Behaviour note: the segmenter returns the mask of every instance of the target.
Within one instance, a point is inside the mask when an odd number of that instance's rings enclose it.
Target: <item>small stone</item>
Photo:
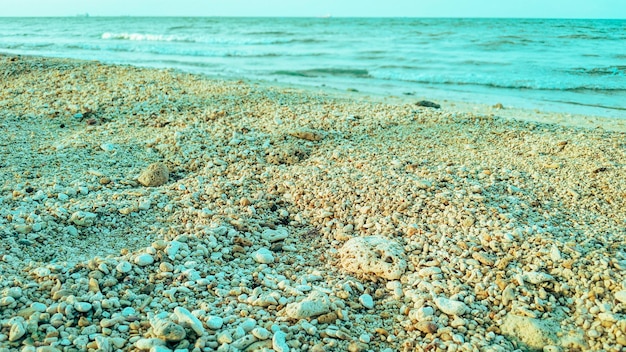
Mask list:
[[[156,338],[141,338],[135,342],[135,347],[136,347],[140,350],[152,350],[152,348],[159,346],[165,346],[166,342],[163,340]]]
[[[285,309],[287,316],[294,319],[301,319],[316,316],[330,312],[330,299],[325,293],[318,291],[312,291],[305,299],[299,302],[289,303]]]
[[[70,218],[70,221],[79,226],[90,226],[94,223],[97,216],[97,214],[89,212],[79,211],[77,211],[72,214]]]
[[[438,109],[440,108],[440,104],[435,103],[430,101],[423,100],[415,103],[415,105],[423,107],[426,107]]]
[[[163,319],[157,318],[153,318],[150,322],[154,333],[157,338],[162,339],[166,341],[180,341],[186,337],[186,333],[183,327],[171,321]]]
[[[271,332],[264,328],[260,327],[255,327],[251,332],[253,336],[260,340],[266,340],[273,336],[272,335]]]
[[[278,228],[274,230],[271,229],[267,229],[262,232],[261,237],[271,243],[283,240],[287,238],[288,238],[289,234],[287,230],[283,228]]]
[[[616,300],[620,301],[622,303],[626,303],[626,290],[624,290],[616,292],[614,296]]]
[[[12,342],[16,341],[23,337],[26,333],[26,328],[25,326],[22,318],[12,318],[11,320],[9,335],[9,341]]]
[[[83,313],[90,311],[92,307],[92,304],[85,302],[77,302],[74,305],[74,309],[75,307],[76,311]]]
[[[209,329],[214,330],[218,330],[222,327],[224,322],[222,318],[217,316],[210,316],[206,321],[206,325]]]
[[[367,309],[372,309],[374,306],[374,301],[371,295],[367,294],[362,294],[359,298],[359,302]]]
[[[132,264],[127,261],[122,261],[116,266],[116,270],[121,273],[124,274],[125,274],[131,271],[132,269]]]
[[[238,350],[242,350],[258,340],[252,335],[246,335],[232,342],[231,346],[237,349]]]
[[[7,306],[12,304],[16,301],[15,300],[13,297],[9,296],[8,297],[4,297],[0,299],[0,307]]]
[[[286,333],[283,333],[285,332],[279,330],[274,333],[272,340],[272,348],[277,352],[289,352],[290,349],[286,341]]]
[[[319,141],[323,139],[324,135],[320,132],[309,129],[298,129],[290,132],[288,133],[292,136],[297,138],[306,140],[311,141]]]
[[[134,262],[139,266],[146,266],[151,264],[154,263],[154,259],[151,254],[146,253],[142,253],[135,258]]]
[[[201,321],[188,310],[183,307],[177,307],[173,310],[178,319],[179,323],[190,328],[199,336],[204,335],[205,331]]]
[[[554,280],[554,277],[546,273],[533,271],[534,272],[530,272],[524,273],[522,277],[523,277],[524,281],[527,281],[533,284],[538,284]]]
[[[469,309],[462,301],[451,300],[444,297],[438,297],[434,299],[435,305],[444,313],[450,315],[454,315],[459,316],[465,313]]]
[[[149,165],[146,169],[144,169],[138,178],[138,182],[144,186],[149,187],[153,187],[160,186],[166,183],[169,179],[169,171],[167,167],[164,163],[158,162]]]
[[[253,253],[253,258],[257,263],[264,264],[269,264],[274,262],[274,257],[271,251],[265,248],[262,248]]]
[[[422,321],[417,323],[416,328],[418,330],[426,334],[432,334],[437,332],[438,330],[438,325],[430,321]]]
[[[112,152],[116,150],[116,146],[114,144],[110,143],[104,143],[100,145],[100,147],[103,151],[108,152]]]

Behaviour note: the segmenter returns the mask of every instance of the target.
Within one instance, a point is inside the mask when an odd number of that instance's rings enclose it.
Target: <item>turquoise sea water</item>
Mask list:
[[[626,117],[626,20],[472,19],[265,18],[146,18],[124,17],[69,17],[65,18],[0,18],[0,52],[5,53],[92,59],[108,63],[119,63],[155,67],[170,67],[196,73],[235,78],[248,78],[342,89],[353,88],[365,93],[389,94],[487,103],[607,116]]]

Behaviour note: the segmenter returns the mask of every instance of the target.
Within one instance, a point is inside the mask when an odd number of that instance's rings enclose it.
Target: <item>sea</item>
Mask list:
[[[439,101],[459,101],[510,106],[567,113],[626,118],[626,20],[567,19],[413,18],[335,18],[330,16],[306,18],[165,17],[99,17],[77,16],[49,18],[0,18],[0,53],[73,58],[157,68],[169,68],[221,78],[258,80],[290,85],[336,89],[357,94],[392,96]]]

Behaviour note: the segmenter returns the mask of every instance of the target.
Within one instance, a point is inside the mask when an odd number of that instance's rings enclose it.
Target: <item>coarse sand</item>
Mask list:
[[[626,136],[622,123],[590,117],[575,120],[544,113],[534,116],[555,124],[515,118],[514,110],[472,109],[449,105],[439,109],[418,106],[407,98],[397,102],[243,81],[220,80],[174,71],[110,65],[84,61],[0,55],[0,351],[188,351],[437,351],[586,350],[623,351],[626,346]],[[140,174],[151,182],[138,182]]]

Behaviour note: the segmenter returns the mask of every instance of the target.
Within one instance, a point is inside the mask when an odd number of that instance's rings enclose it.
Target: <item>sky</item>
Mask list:
[[[626,19],[626,0],[265,0],[107,0],[0,0],[0,17],[11,16],[71,16],[87,13],[93,16],[285,16],[301,16],[310,17],[330,15],[334,17],[511,17],[534,18],[615,18]]]

